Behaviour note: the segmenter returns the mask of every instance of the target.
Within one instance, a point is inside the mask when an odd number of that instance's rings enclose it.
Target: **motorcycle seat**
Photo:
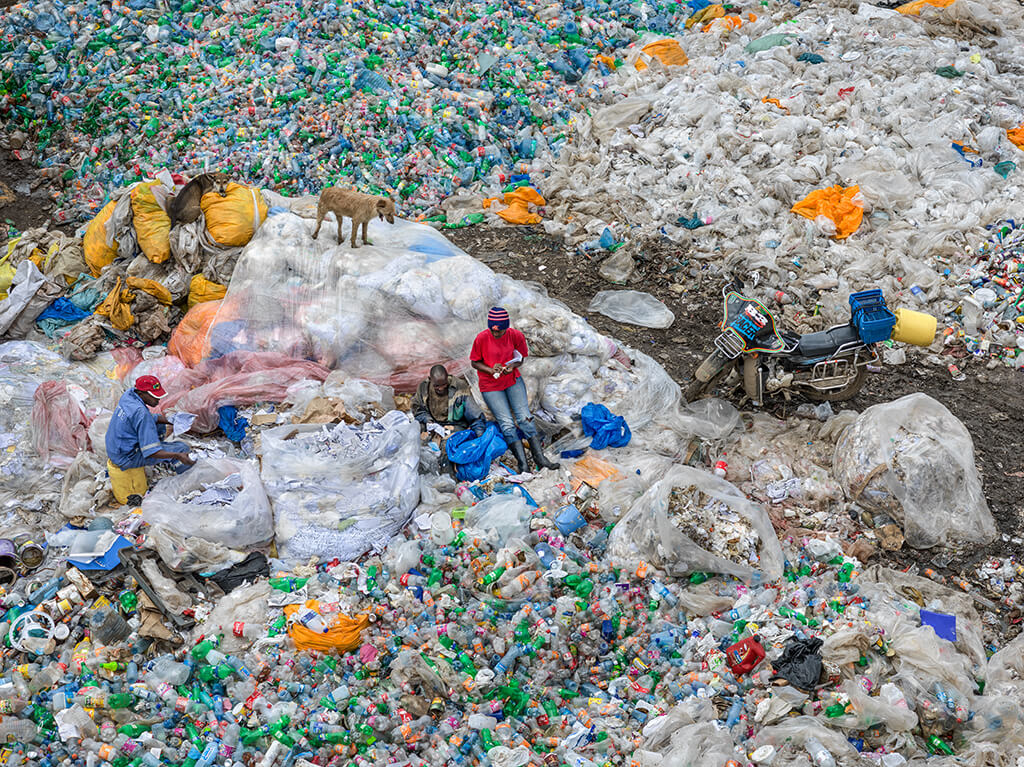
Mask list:
[[[797,347],[793,353],[796,356],[808,358],[825,357],[830,356],[843,346],[854,342],[862,343],[857,328],[849,324],[813,333],[801,335]]]

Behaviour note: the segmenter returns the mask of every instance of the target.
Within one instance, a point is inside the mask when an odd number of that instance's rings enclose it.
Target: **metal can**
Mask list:
[[[17,549],[17,554],[22,566],[28,570],[32,570],[40,566],[43,562],[45,558],[45,551],[42,546],[29,539],[19,543]]]

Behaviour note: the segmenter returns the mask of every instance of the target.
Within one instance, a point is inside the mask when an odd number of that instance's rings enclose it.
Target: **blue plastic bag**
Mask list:
[[[218,424],[226,437],[232,442],[239,443],[245,438],[247,429],[249,425],[249,420],[239,415],[236,407],[227,405],[218,408],[219,422]]]
[[[581,410],[582,426],[584,435],[593,437],[590,448],[598,450],[608,447],[625,447],[631,439],[631,432],[624,418],[611,413],[606,406],[588,402]]]
[[[456,477],[460,480],[478,480],[488,475],[492,461],[507,451],[507,446],[495,423],[487,423],[484,434],[478,438],[472,430],[463,430],[452,435],[445,441],[445,447],[448,458],[456,468]]]

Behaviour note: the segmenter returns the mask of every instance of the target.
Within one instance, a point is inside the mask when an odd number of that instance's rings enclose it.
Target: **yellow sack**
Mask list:
[[[191,280],[187,307],[190,309],[197,304],[222,299],[226,294],[227,287],[206,279],[203,275],[197,274]]]
[[[896,8],[899,13],[906,15],[919,15],[925,6],[930,6],[941,9],[952,5],[955,0],[913,0]]]
[[[243,246],[248,243],[267,215],[268,209],[259,189],[229,182],[226,196],[222,197],[215,192],[205,194],[202,198],[200,204],[205,217],[207,230],[214,241],[223,246]]]
[[[725,9],[723,5],[719,4],[713,4],[701,9],[689,17],[684,24],[685,29],[689,29],[698,23],[709,22],[715,19],[725,16]]]
[[[122,331],[127,331],[135,321],[130,309],[130,304],[135,295],[127,289],[122,289],[122,280],[119,276],[114,287],[100,305],[95,310],[95,314],[108,317],[113,327]]]
[[[172,297],[167,288],[153,280],[135,277],[128,277],[126,288],[131,288],[143,291],[155,297],[162,305],[170,305],[172,302]]]
[[[106,243],[106,234],[105,227],[112,214],[117,203],[112,200],[106,204],[88,226],[83,239],[83,248],[86,262],[93,277],[98,277],[104,267],[110,264],[115,259],[118,249],[118,244],[115,239],[113,246],[108,247]]]
[[[7,253],[2,257],[0,257],[0,301],[6,298],[12,285],[16,272],[16,267],[10,263],[10,255],[21,236],[8,242]]]
[[[668,39],[649,43],[643,47],[641,55],[636,61],[634,65],[637,70],[642,71],[648,68],[648,62],[653,58],[658,58],[664,66],[680,66],[688,64],[688,58],[677,41]]]
[[[832,220],[836,227],[835,239],[844,239],[859,229],[863,216],[863,204],[859,198],[859,186],[844,188],[839,185],[824,189],[815,190],[793,206],[791,211],[812,220],[821,215]]]
[[[354,650],[362,644],[361,631],[369,626],[370,621],[368,615],[362,615],[352,618],[338,614],[334,619],[326,633],[315,632],[297,623],[292,623],[289,627],[288,632],[299,650],[316,650],[324,652],[335,650],[342,653]],[[295,604],[283,607],[284,614],[289,617],[301,608]],[[319,611],[319,602],[315,600],[307,600],[305,606]],[[330,622],[330,616],[324,616],[326,622]]]
[[[148,484],[144,468],[119,469],[108,458],[107,469],[111,482],[112,491],[115,498],[121,505],[126,504],[129,496],[134,495],[144,496],[148,490]]]
[[[139,246],[149,261],[160,264],[167,261],[171,255],[169,239],[170,225],[170,218],[157,201],[151,189],[153,185],[160,185],[160,181],[151,181],[138,184],[130,192],[134,226]]]

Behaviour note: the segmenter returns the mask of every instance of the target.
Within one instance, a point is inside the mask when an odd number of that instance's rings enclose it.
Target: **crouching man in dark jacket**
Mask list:
[[[421,382],[417,388],[411,407],[413,415],[421,426],[421,436],[424,441],[436,438],[443,451],[443,440],[457,431],[472,429],[478,437],[484,433],[486,424],[482,410],[473,399],[468,387],[459,386],[443,365],[435,365],[430,371],[428,380]]]

